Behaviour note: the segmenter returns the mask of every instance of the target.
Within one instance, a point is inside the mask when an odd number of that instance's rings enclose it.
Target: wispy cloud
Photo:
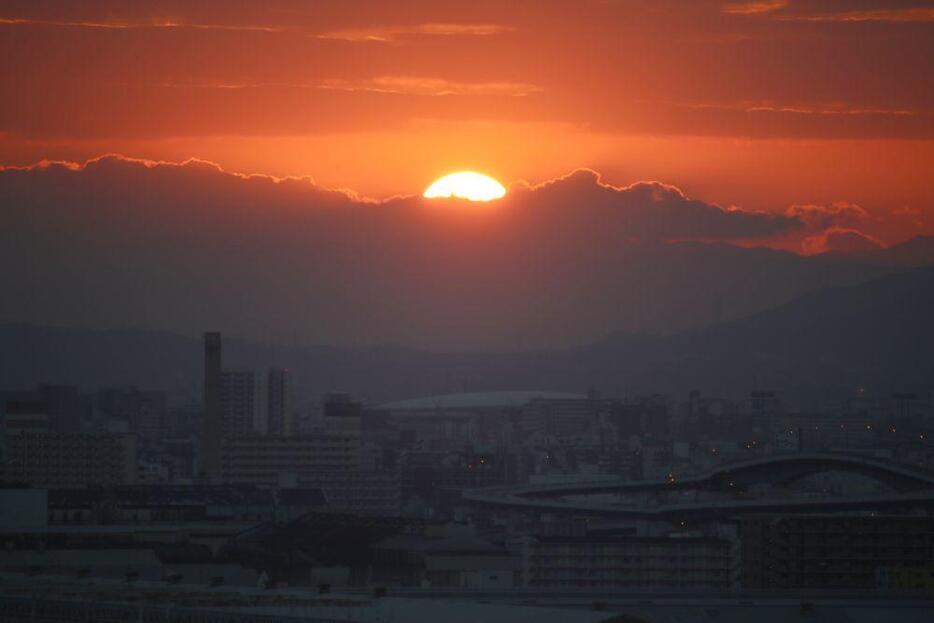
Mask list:
[[[795,21],[826,22],[934,22],[934,8],[904,8],[902,9],[886,9],[851,11],[830,13],[786,15],[776,16],[776,19]]]
[[[757,0],[746,2],[734,2],[723,5],[722,10],[724,13],[738,15],[753,15],[769,13],[786,7],[788,4],[787,0]]]
[[[514,31],[514,27],[496,24],[424,23],[420,24],[389,26],[378,26],[338,30],[315,35],[319,38],[356,42],[392,42],[402,38],[422,36],[488,36],[501,34]]]
[[[726,14],[752,16],[763,15],[775,20],[786,21],[821,22],[934,22],[934,8],[928,7],[871,9],[844,11],[817,12],[811,13],[798,11],[789,6],[788,0],[752,0],[741,2],[732,2],[722,5],[721,10]]]
[[[542,87],[530,83],[512,82],[479,82],[473,83],[453,81],[439,78],[404,76],[382,76],[373,78],[353,79],[327,79],[319,82],[235,81],[201,82],[165,82],[154,85],[161,88],[237,90],[271,88],[288,89],[320,89],[334,91],[359,92],[432,96],[470,95],[490,95],[516,97],[521,97],[544,91]]]
[[[192,23],[172,20],[156,20],[139,21],[117,20],[83,20],[75,21],[43,20],[23,18],[0,18],[0,26],[41,26],[65,28],[78,28],[112,30],[157,29],[180,29],[246,32],[283,32],[297,29],[289,26],[242,24]]]
[[[768,102],[706,102],[692,103],[678,102],[673,104],[681,108],[702,110],[709,109],[753,113],[781,113],[803,115],[849,116],[866,116],[870,115],[885,116],[914,116],[921,113],[913,110],[857,106],[843,103],[833,103],[806,105],[802,104],[783,104]]]
[[[389,26],[377,26],[343,29],[321,33],[305,26],[266,24],[232,24],[188,22],[174,19],[116,20],[54,20],[11,17],[0,17],[0,26],[33,26],[108,30],[179,29],[242,32],[264,32],[268,33],[295,32],[308,34],[316,38],[355,42],[394,42],[404,38],[443,36],[491,36],[514,31],[515,27],[497,24],[429,23]]]
[[[384,76],[369,79],[357,80],[331,79],[320,84],[321,88],[334,90],[436,96],[461,95],[494,95],[520,97],[540,92],[542,88],[534,84],[513,82],[489,82],[471,83],[452,81],[443,79],[403,76]]]
[[[173,89],[238,90],[270,88],[305,89],[323,88],[319,83],[268,81],[184,81],[181,82],[163,82],[155,84],[156,87]]]

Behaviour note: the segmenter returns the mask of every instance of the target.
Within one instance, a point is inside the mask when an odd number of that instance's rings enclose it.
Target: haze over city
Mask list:
[[[421,621],[673,621],[689,617],[928,621],[934,588],[934,100],[934,3],[921,0],[237,1],[0,1],[0,331],[0,609],[14,621]]]

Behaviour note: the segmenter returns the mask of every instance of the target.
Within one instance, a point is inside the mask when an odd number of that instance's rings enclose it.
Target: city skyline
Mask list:
[[[934,615],[934,0],[85,0],[0,0],[0,531],[0,619],[9,623],[421,623],[637,623],[791,621],[930,623]]]

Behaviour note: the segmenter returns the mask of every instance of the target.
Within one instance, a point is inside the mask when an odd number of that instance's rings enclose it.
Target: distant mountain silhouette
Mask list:
[[[917,236],[904,242],[869,254],[867,260],[903,267],[919,267],[934,264],[934,236]]]
[[[642,181],[620,188],[603,183],[596,171],[580,170],[533,187],[519,185],[489,210],[462,209],[460,203],[426,202],[419,196],[396,197],[383,202],[366,201],[301,180],[236,175],[204,162],[150,163],[110,155],[73,168],[56,163],[30,169],[0,168],[4,242],[0,247],[0,264],[16,268],[0,271],[0,290],[7,295],[0,309],[0,323],[28,321],[43,325],[90,327],[142,327],[193,336],[210,325],[255,341],[352,346],[398,343],[429,350],[518,351],[571,346],[596,340],[616,331],[665,335],[750,316],[820,288],[855,284],[934,259],[931,239],[918,239],[884,250],[850,226],[864,218],[860,209],[802,206],[783,214],[722,207],[688,196],[670,184]],[[835,249],[837,253],[807,256],[762,246],[768,243],[793,248]]]
[[[711,393],[738,394],[759,386],[807,396],[865,386],[886,390],[932,386],[934,371],[934,266],[886,276],[860,285],[822,289],[771,310],[711,327],[660,337],[621,334],[577,348],[505,353],[436,353],[391,346],[363,349],[269,346],[225,338],[224,359],[228,368],[284,366],[292,370],[300,397],[307,400],[330,390],[350,391],[368,400],[378,401],[449,392],[516,389],[579,391],[595,388],[613,396],[657,391],[678,393],[695,387]],[[134,383],[144,387],[167,389],[177,396],[200,399],[201,340],[166,333],[134,330],[93,331],[14,324],[0,326],[0,388],[9,389],[27,388],[40,382],[77,384],[88,390],[97,386]]]

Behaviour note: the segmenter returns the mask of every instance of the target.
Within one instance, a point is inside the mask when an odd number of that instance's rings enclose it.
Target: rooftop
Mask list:
[[[520,407],[535,399],[551,399],[555,400],[586,399],[586,395],[581,394],[540,391],[497,391],[491,392],[461,393],[430,396],[380,404],[374,409],[386,411],[430,411],[464,409],[487,409]]]

